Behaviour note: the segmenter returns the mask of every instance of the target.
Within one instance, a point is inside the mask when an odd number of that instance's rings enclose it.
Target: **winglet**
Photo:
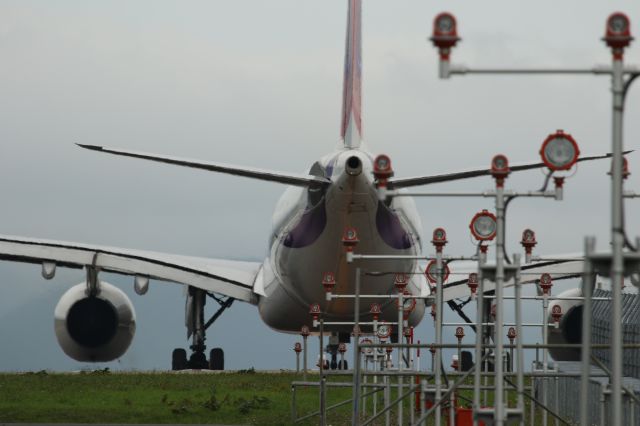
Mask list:
[[[341,135],[345,147],[352,148],[358,148],[361,143],[362,135],[361,112],[361,70],[362,64],[361,17],[361,0],[349,0],[346,37],[343,92],[343,101]]]

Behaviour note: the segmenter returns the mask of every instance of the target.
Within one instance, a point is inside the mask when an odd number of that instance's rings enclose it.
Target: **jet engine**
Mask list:
[[[582,337],[582,326],[583,304],[583,300],[553,300],[549,303],[547,336],[549,344],[577,344],[581,343]],[[559,361],[579,361],[581,358],[581,352],[579,348],[556,348],[554,349],[549,349],[549,353],[554,360]],[[558,297],[578,297],[582,296],[582,292],[580,288],[574,288],[561,293]],[[560,311],[555,313],[559,316],[559,321],[558,328],[556,328],[553,314],[555,306],[559,306]]]
[[[120,357],[126,352],[134,336],[136,327],[136,319],[134,307],[125,293],[113,285],[100,281],[96,296],[89,296],[87,283],[81,283],[71,288],[63,295],[55,308],[54,321],[55,332],[60,346],[67,355],[78,361],[99,362],[111,361]]]

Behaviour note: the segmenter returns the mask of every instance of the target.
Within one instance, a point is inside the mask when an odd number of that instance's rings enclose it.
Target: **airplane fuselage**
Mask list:
[[[309,174],[330,178],[332,183],[324,187],[291,187],[283,195],[276,207],[268,257],[265,261],[254,289],[264,295],[259,302],[259,311],[266,324],[281,332],[298,332],[303,325],[311,325],[310,304],[320,304],[325,321],[348,322],[354,319],[354,299],[337,297],[327,302],[325,290],[321,283],[325,272],[335,273],[336,286],[332,293],[339,295],[354,295],[356,267],[361,267],[361,294],[374,295],[395,294],[394,279],[396,273],[408,274],[411,279],[406,289],[416,296],[426,287],[423,274],[419,271],[415,260],[400,259],[388,260],[360,260],[348,265],[342,241],[344,229],[351,227],[357,230],[359,240],[355,253],[378,255],[417,255],[421,253],[421,225],[413,200],[407,197],[399,197],[388,203],[379,199],[373,176],[373,157],[364,150],[344,148],[325,157],[313,165]],[[360,314],[363,321],[371,321],[370,304],[376,302],[382,306],[381,320],[394,321],[399,317],[395,298],[363,299]],[[424,315],[424,302],[419,300],[409,318],[409,325],[416,325]],[[350,331],[353,326],[330,327],[331,331]]]

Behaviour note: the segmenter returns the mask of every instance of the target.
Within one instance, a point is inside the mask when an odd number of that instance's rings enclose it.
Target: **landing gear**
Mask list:
[[[329,364],[330,370],[348,370],[348,365],[346,360],[342,360],[338,361],[338,355],[340,348],[340,344],[346,343],[350,343],[350,335],[347,333],[340,333],[336,334],[332,334],[329,338],[329,342],[326,347],[326,351],[331,357]],[[341,353],[341,357],[345,356]]]
[[[224,351],[220,348],[215,348],[210,351],[209,368],[211,370],[224,370]]]
[[[210,351],[210,359],[207,361],[205,339],[206,341],[206,331],[219,317],[226,309],[230,307],[235,299],[231,298],[219,298],[212,294],[205,291],[193,287],[189,287],[186,303],[185,312],[186,323],[188,334],[188,338],[192,338],[192,344],[189,346],[192,352],[187,361],[187,355],[185,350],[180,348],[174,350],[172,356],[172,370],[198,369],[224,370],[224,351],[220,348],[215,348]],[[204,308],[207,295],[214,299],[220,306],[217,312],[205,323],[204,320]]]
[[[172,370],[176,371],[177,370],[182,370],[186,369],[188,364],[186,350],[181,348],[177,348],[173,350],[172,357]]]

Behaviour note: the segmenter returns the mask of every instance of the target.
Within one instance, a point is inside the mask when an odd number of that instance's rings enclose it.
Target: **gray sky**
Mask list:
[[[1,233],[112,245],[192,255],[257,260],[265,256],[273,206],[284,188],[280,185],[103,155],[75,148],[75,141],[296,172],[302,171],[338,144],[346,1],[302,2],[298,0],[248,1],[227,0],[183,2],[171,1],[108,2],[4,0],[0,5],[0,192],[3,200]],[[627,12],[638,35],[640,3],[631,1],[443,2],[366,0],[363,9],[363,120],[365,140],[372,152],[389,154],[398,176],[423,175],[487,165],[493,154],[504,153],[514,162],[538,159],[539,146],[547,134],[561,128],[575,135],[583,153],[606,153],[610,148],[610,91],[607,77],[457,77],[445,82],[437,79],[437,52],[426,42],[434,15],[446,8],[457,16],[463,41],[453,54],[453,62],[477,66],[589,66],[610,63],[610,54],[601,41],[607,14],[618,9]],[[0,370],[80,368],[58,349],[52,329],[53,309],[61,293],[84,277],[80,271],[61,271],[53,283],[41,280],[38,267],[0,263]],[[511,206],[508,229],[510,251],[519,250],[519,232],[526,226],[537,230],[539,253],[579,252],[586,234],[596,234],[600,247],[607,247],[609,212],[609,163],[583,165],[566,185],[564,202],[523,200]],[[182,288],[161,282],[144,297],[131,296],[138,311],[139,329],[133,347],[118,365],[128,368],[168,368],[172,347],[185,346]],[[279,368],[293,365],[293,336],[279,335],[262,324],[254,307],[238,304],[217,323],[207,343],[226,348],[229,368]],[[448,200],[418,200],[426,232],[439,225],[448,229],[450,254],[471,254],[468,221],[477,210],[491,207],[490,201]],[[640,93],[633,87],[628,98],[625,129],[626,147],[637,148],[640,135]],[[538,189],[543,175],[534,170],[509,179],[507,186],[523,190]],[[487,178],[430,189],[485,190],[493,184]],[[635,201],[627,201],[627,223],[630,236],[640,235]],[[626,187],[638,190],[637,155],[630,157],[631,176]],[[430,317],[418,328],[424,339],[432,339]],[[640,63],[639,47],[632,44],[627,62]],[[130,280],[112,279],[130,293]],[[252,343],[266,346],[257,360]]]

